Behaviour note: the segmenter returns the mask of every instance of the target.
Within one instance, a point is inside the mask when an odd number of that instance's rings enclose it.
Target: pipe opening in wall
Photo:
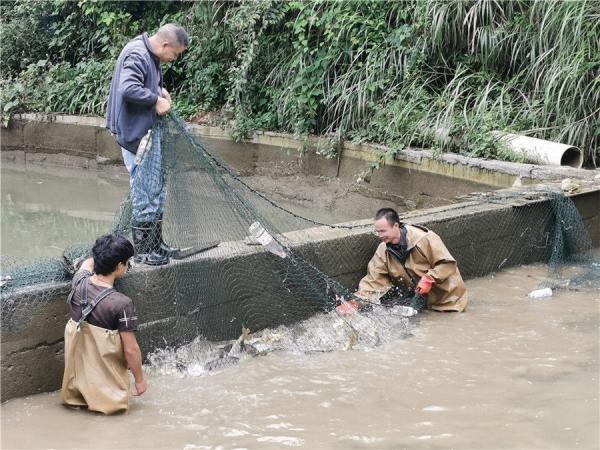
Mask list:
[[[576,168],[581,168],[583,164],[583,155],[581,150],[575,147],[571,147],[566,149],[561,158],[561,166],[568,166]]]

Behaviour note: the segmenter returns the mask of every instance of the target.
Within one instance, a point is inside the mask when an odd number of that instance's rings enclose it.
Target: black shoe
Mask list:
[[[132,224],[132,234],[135,251],[134,261],[138,263],[157,266],[160,265],[164,265],[169,263],[169,256],[159,253],[160,241],[157,237],[157,231],[158,225],[154,222],[147,222],[143,223]]]
[[[162,214],[154,227],[155,237],[155,241],[160,243],[156,252],[166,257],[170,257],[179,252],[181,249],[176,247],[172,247],[165,242],[163,238],[162,227]]]

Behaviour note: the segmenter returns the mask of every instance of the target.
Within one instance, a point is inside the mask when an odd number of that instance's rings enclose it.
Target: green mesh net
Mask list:
[[[119,290],[134,299],[140,320],[138,337],[149,360],[178,369],[186,361],[195,361],[202,371],[226,365],[249,355],[254,356],[273,351],[319,352],[353,348],[367,348],[407,335],[420,318],[403,318],[399,309],[374,306],[364,313],[344,317],[335,312],[335,304],[350,297],[378,243],[369,223],[325,224],[294,214],[251,187],[186,129],[186,124],[173,114],[158,122],[139,164],[137,176],[165,186],[164,209],[144,234],[148,248],[156,248],[162,240],[177,250],[169,254],[169,264],[152,266],[140,263],[116,285]],[[540,288],[563,289],[598,289],[600,268],[588,233],[573,202],[559,192],[532,188],[522,191],[502,191],[473,195],[452,208],[457,216],[423,221],[444,239],[465,278],[484,276],[511,266],[541,261],[550,264],[549,277]],[[2,328],[15,333],[25,328],[32,309],[49,302],[65,301],[76,262],[90,254],[92,242],[66,248],[63,259],[29,260],[1,257]],[[112,231],[132,239],[132,225],[138,225],[133,213],[135,198],[133,189],[120,207]],[[494,229],[494,239],[479,242],[477,229]],[[350,262],[360,265],[358,272],[346,270]]]

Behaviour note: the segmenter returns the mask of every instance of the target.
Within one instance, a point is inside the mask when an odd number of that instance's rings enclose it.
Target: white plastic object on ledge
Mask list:
[[[500,131],[492,131],[491,133],[501,142],[514,152],[524,156],[531,161],[537,164],[560,166],[568,166],[579,169],[582,167],[584,159],[583,152],[577,147],[571,145],[539,139],[527,136],[507,133]]]
[[[528,295],[529,298],[538,298],[549,297],[553,295],[552,289],[550,288],[545,288],[541,289],[538,289],[530,292]]]
[[[258,221],[251,224],[249,228],[249,232],[252,237],[270,252],[282,258],[286,258],[287,254],[284,249],[264,228]]]

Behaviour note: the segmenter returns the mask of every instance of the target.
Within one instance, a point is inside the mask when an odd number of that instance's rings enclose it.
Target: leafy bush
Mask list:
[[[600,44],[597,29],[600,6],[594,1],[558,2],[552,0],[501,2],[482,0],[331,1],[325,0],[254,0],[194,2],[167,1],[153,2],[151,9],[146,2],[48,0],[44,2],[5,1],[0,4],[3,32],[2,115],[23,110],[102,114],[112,66],[125,41],[145,30],[152,32],[162,23],[173,21],[185,26],[191,37],[191,46],[180,60],[164,67],[165,86],[173,93],[176,110],[189,117],[197,113],[218,110],[233,120],[235,136],[241,137],[259,127],[305,135],[312,133],[336,135],[343,139],[387,143],[395,152],[412,145],[490,158],[516,159],[492,139],[491,130],[504,130],[577,145],[585,151],[587,165],[599,164],[600,112]]]
[[[37,1],[28,2],[7,0],[0,2],[0,20],[2,24],[2,43],[0,47],[2,66],[2,78],[7,79],[17,76],[19,72],[25,69],[31,64],[46,58],[49,50],[50,31],[46,18],[50,10],[48,3]]]

